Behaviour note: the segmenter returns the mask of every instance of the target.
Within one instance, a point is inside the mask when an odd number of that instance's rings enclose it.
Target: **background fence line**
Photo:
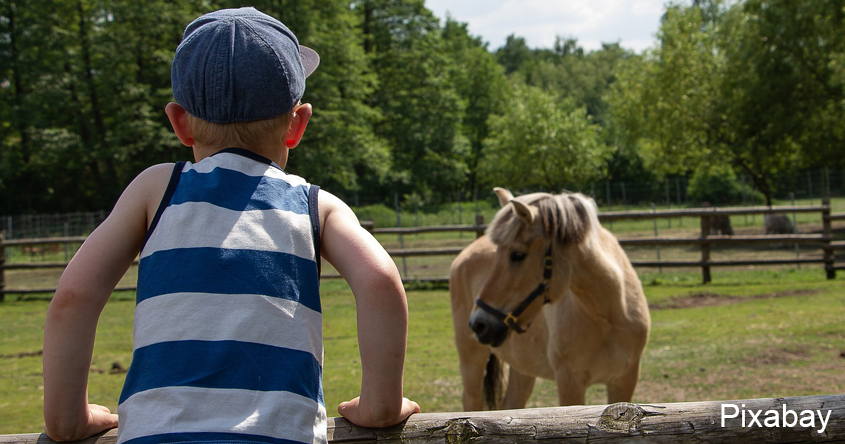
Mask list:
[[[673,237],[662,236],[629,238],[617,238],[622,246],[697,246],[701,251],[701,259],[690,261],[657,260],[653,261],[631,260],[634,267],[693,267],[702,269],[702,279],[704,283],[712,282],[711,267],[760,265],[823,264],[827,279],[834,279],[837,270],[845,270],[845,262],[836,263],[835,251],[845,250],[845,241],[833,241],[832,222],[845,220],[845,213],[831,214],[829,202],[821,205],[735,208],[722,209],[716,208],[616,212],[599,213],[599,218],[603,223],[627,219],[659,219],[683,217],[701,217],[701,236]],[[711,221],[718,216],[769,214],[776,213],[820,213],[823,228],[821,234],[739,235],[727,235],[711,234]],[[48,245],[55,246],[81,244],[86,236],[5,240],[0,233],[0,301],[4,300],[6,294],[55,293],[55,287],[26,289],[6,287],[5,270],[65,268],[69,259],[63,261],[6,264],[6,249],[13,247],[29,247],[30,254],[36,254],[38,246]],[[710,248],[717,245],[732,246],[744,244],[819,244],[823,254],[817,258],[793,258],[732,260],[714,260],[710,258]],[[375,228],[370,221],[361,224],[374,234],[393,234],[398,236],[429,233],[458,232],[474,233],[477,238],[483,235],[487,227],[482,216],[477,215],[475,225],[428,226],[424,227],[395,227]],[[466,247],[406,249],[400,241],[400,249],[387,249],[389,256],[396,258],[427,256],[455,256]],[[403,273],[403,282],[448,282],[448,277],[420,278],[410,278]],[[116,288],[116,291],[135,291],[134,285]],[[341,278],[336,274],[326,274],[322,278],[331,279]]]
[[[604,181],[583,185],[571,185],[571,191],[579,191],[592,197],[604,212],[629,211],[631,206],[648,206],[654,204],[658,207],[669,208],[687,208],[698,203],[689,194],[689,178],[685,176],[669,176],[660,181]],[[391,218],[408,225],[420,211],[435,206],[453,208],[452,226],[464,224],[463,218],[474,207],[478,213],[479,202],[495,204],[496,199],[493,193],[485,189],[476,189],[469,193],[463,193],[457,189],[449,196],[430,196],[425,199],[419,196],[390,192],[390,202],[385,201],[384,196],[378,195],[346,194],[340,190],[331,190],[337,196],[359,208],[375,205],[381,205],[396,212]],[[109,212],[100,210],[96,211],[55,214],[0,215],[0,232],[5,232],[6,240],[87,235],[104,220]],[[830,196],[845,196],[845,169],[831,169],[823,168],[796,172],[778,177],[778,191],[773,197],[783,202],[805,199],[811,206]],[[751,181],[744,173],[737,176],[741,195],[736,197],[734,203],[745,207],[760,202],[751,185]],[[521,189],[513,191],[517,194],[544,190]],[[717,203],[722,206],[729,204]]]

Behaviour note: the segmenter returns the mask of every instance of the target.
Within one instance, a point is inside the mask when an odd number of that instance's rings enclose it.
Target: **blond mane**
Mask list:
[[[580,244],[599,228],[597,209],[594,200],[580,193],[565,192],[558,195],[554,195],[546,193],[536,193],[520,196],[515,198],[526,205],[536,207],[543,226],[545,238],[553,238],[565,244]],[[497,245],[507,245],[513,242],[523,225],[522,221],[515,214],[512,204],[507,204],[500,210],[488,228],[487,233],[491,240]]]

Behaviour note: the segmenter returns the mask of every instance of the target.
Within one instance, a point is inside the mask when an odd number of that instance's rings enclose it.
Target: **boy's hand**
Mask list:
[[[45,429],[45,433],[52,439],[59,442],[66,441],[76,441],[88,438],[110,429],[118,427],[118,415],[112,414],[107,407],[95,404],[88,404],[87,420],[87,424],[82,425],[73,431],[67,430],[62,431]]]
[[[360,397],[357,397],[350,401],[341,403],[338,407],[338,412],[345,418],[354,424],[362,427],[375,428],[380,428],[389,427],[400,423],[409,417],[411,414],[420,412],[420,407],[417,403],[406,398],[402,398],[402,405],[400,410],[394,417],[377,417],[373,410],[362,403]]]
[[[87,436],[92,436],[109,429],[118,427],[118,415],[111,413],[107,407],[95,404],[89,404],[89,416],[88,431],[91,433]]]

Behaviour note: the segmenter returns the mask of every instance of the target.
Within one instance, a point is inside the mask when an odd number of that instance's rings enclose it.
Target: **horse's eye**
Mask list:
[[[523,261],[526,257],[526,254],[521,252],[516,251],[512,251],[510,254],[510,260],[513,262],[519,262]]]

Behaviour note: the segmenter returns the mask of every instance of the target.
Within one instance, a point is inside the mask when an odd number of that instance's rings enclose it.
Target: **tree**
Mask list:
[[[450,57],[454,62],[453,69],[450,75],[451,81],[461,99],[461,105],[464,110],[462,123],[460,131],[469,143],[469,151],[464,161],[468,172],[464,186],[464,191],[473,192],[477,190],[478,182],[478,167],[484,155],[484,140],[488,137],[490,130],[488,122],[491,116],[503,113],[510,93],[510,86],[501,66],[497,64],[494,57],[480,38],[470,36],[466,24],[447,18],[443,31],[443,37]]]
[[[517,189],[536,188],[547,190],[560,190],[566,187],[577,187],[603,177],[610,150],[602,141],[599,126],[590,122],[585,109],[577,106],[571,98],[563,99],[549,92],[536,87],[516,84],[515,93],[504,114],[492,117],[490,123],[490,135],[485,142],[486,155],[481,165],[486,181],[492,185]]]
[[[729,5],[719,0],[698,0],[691,7],[673,6],[668,8],[660,28],[660,46],[640,59],[630,61],[619,73],[619,79],[609,99],[612,104],[614,123],[628,142],[634,145],[653,168],[670,173],[688,173],[728,165],[749,176],[770,205],[777,188],[775,177],[783,171],[813,164],[843,164],[838,151],[845,133],[837,123],[845,116],[841,77],[837,77],[837,63],[843,52],[843,4],[841,0],[814,2],[793,2],[786,0],[751,0]]]
[[[383,117],[374,127],[375,134],[389,143],[392,155],[392,167],[388,189],[382,189],[385,195],[391,190],[402,195],[414,192],[424,196],[434,192],[439,196],[449,195],[457,184],[462,183],[467,173],[466,158],[470,147],[460,131],[464,109],[450,77],[454,61],[450,59],[436,18],[424,6],[422,0],[365,0],[355,4],[355,8],[363,15],[364,47],[372,58],[372,70],[378,75],[378,87],[368,102],[374,108],[378,109]]]
[[[725,114],[729,116],[730,137],[727,141],[728,150],[735,164],[753,179],[755,186],[766,196],[768,205],[778,187],[771,177],[786,170],[813,165],[843,165],[841,150],[845,137],[841,124],[845,116],[845,98],[841,83],[837,84],[835,67],[839,56],[845,51],[845,23],[843,19],[845,2],[838,0],[824,0],[809,2],[794,2],[786,0],[748,0],[741,5],[735,6],[727,17],[734,38],[725,42],[724,49],[730,61],[725,78]]]
[[[659,32],[660,46],[638,58],[629,59],[617,72],[617,81],[608,97],[617,131],[624,133],[623,139],[628,146],[636,146],[650,168],[666,174],[686,174],[709,162],[718,162],[720,157],[712,155],[719,144],[721,127],[718,117],[719,93],[722,59],[718,48],[715,30],[698,8],[674,6],[667,9]]]
[[[496,51],[497,62],[505,68],[505,72],[508,76],[521,69],[532,57],[532,52],[528,47],[524,38],[512,34],[507,37],[505,45]]]

